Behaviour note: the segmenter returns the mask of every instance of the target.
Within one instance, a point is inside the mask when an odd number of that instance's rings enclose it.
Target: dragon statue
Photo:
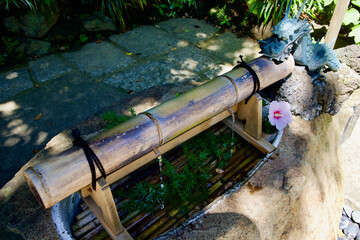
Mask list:
[[[313,81],[320,77],[327,79],[319,72],[326,66],[336,72],[340,67],[340,63],[335,54],[330,44],[313,43],[310,34],[311,26],[307,20],[308,19],[302,20],[299,17],[304,7],[306,0],[303,3],[299,11],[295,17],[289,17],[290,8],[292,4],[292,0],[291,0],[286,10],[285,17],[276,25],[274,27],[272,36],[264,40],[259,41],[261,53],[273,60],[280,62],[284,61],[291,53],[295,60],[296,64],[305,66]]]

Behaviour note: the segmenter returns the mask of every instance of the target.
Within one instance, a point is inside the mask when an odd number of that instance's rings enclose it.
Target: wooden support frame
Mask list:
[[[275,150],[274,145],[270,143],[262,137],[262,97],[256,93],[251,96],[246,104],[246,100],[244,100],[238,104],[238,109],[236,113],[236,118],[234,124],[232,118],[228,118],[223,120],[226,125],[231,128],[242,137],[254,146],[264,153],[269,153]],[[242,119],[245,123],[241,122]]]
[[[265,140],[262,136],[262,99],[259,94],[254,94],[245,104],[245,100],[223,112],[209,119],[179,136],[156,148],[162,154],[168,151],[198,134],[219,122],[222,121],[229,127],[262,152],[267,153],[274,151],[275,147],[270,143]],[[80,190],[80,194],[89,207],[102,224],[113,240],[132,240],[131,236],[121,224],[116,208],[113,196],[109,185],[148,163],[157,157],[156,152],[150,152],[122,168],[108,175],[107,180],[100,178],[96,183],[96,191],[92,189],[90,185]],[[235,115],[235,120],[234,124],[231,116],[233,112]],[[241,122],[245,120],[245,124]]]
[[[85,202],[104,227],[112,239],[117,240],[131,240],[133,239],[130,235],[122,225],[120,221],[113,196],[109,185],[104,178],[100,178],[100,179],[96,181],[96,190],[89,188],[85,188],[80,191],[80,194]]]

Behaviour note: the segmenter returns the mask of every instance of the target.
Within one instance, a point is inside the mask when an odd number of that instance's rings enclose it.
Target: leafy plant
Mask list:
[[[248,2],[249,6],[249,10],[248,13],[250,13],[254,14],[257,18],[257,24],[259,25],[264,24],[264,26],[268,24],[271,20],[275,26],[281,19],[285,10],[287,5],[289,4],[290,0],[268,0],[264,1],[256,0],[249,0]]]
[[[101,5],[101,9],[103,13],[107,13],[112,17],[115,22],[118,22],[123,28],[125,25],[125,18],[129,16],[128,15],[127,9],[129,6],[136,9],[144,10],[144,8],[147,4],[147,0],[102,0]]]
[[[88,40],[88,37],[84,34],[80,34],[79,37],[81,42],[84,43]]]
[[[161,16],[162,15],[163,17],[164,13],[165,15],[164,10],[168,8],[168,6],[167,5],[162,3],[163,4],[154,4],[153,6],[158,9],[158,10]]]
[[[208,190],[207,185],[210,175],[205,163],[210,157],[217,159],[221,167],[225,167],[231,155],[230,149],[234,141],[229,134],[225,133],[218,135],[214,135],[213,133],[205,132],[183,144],[184,155],[187,160],[184,168],[180,171],[163,157],[163,169],[162,173],[164,181],[162,188],[160,183],[156,184],[151,184],[147,182],[142,182],[138,183],[129,191],[123,192],[123,197],[127,197],[128,201],[122,206],[126,209],[145,211],[152,213],[162,204],[169,205],[173,207],[178,207],[183,214],[188,211],[187,205],[190,203],[202,203],[208,201]]]
[[[115,111],[111,110],[107,112],[102,114],[101,117],[105,123],[105,125],[106,129],[110,129],[118,125],[119,124],[124,122],[136,116],[136,113],[134,109],[130,108],[129,110],[130,114],[130,116],[122,115],[118,115]]]
[[[197,0],[168,0],[169,7],[168,7],[170,11],[169,16],[172,17],[176,17],[177,14],[176,13],[177,10],[180,10],[187,6],[188,7],[195,6],[193,7],[197,8],[196,1]]]
[[[351,31],[349,32],[349,36],[354,38],[355,43],[359,45],[360,43],[360,15],[359,11],[360,7],[360,0],[352,0],[351,3],[351,4],[345,15],[343,22],[343,24],[347,25],[351,27]]]
[[[215,16],[215,17],[217,21],[221,26],[224,25],[230,26],[230,23],[231,17],[229,16],[228,15],[229,10],[226,3],[222,8],[218,7],[212,8],[210,11],[210,16]]]
[[[41,12],[47,13],[50,9],[50,13],[59,11],[59,8],[58,3],[63,0],[45,0],[41,1],[37,0],[0,0],[0,8],[3,8],[9,11],[11,6],[12,5],[18,8],[28,8],[33,11],[38,10],[43,11]]]

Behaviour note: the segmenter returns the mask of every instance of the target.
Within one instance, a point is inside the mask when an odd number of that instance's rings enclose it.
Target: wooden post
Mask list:
[[[231,128],[242,137],[254,146],[264,153],[269,153],[275,150],[274,146],[262,137],[262,98],[257,94],[252,95],[247,103],[245,103],[245,100],[238,104],[238,109],[236,113],[237,118],[234,123],[231,117],[229,117],[223,120],[226,125]],[[244,124],[239,120],[245,120],[245,124]]]
[[[338,0],[337,4],[336,4],[334,12],[332,18],[330,22],[329,28],[325,37],[325,43],[327,44],[331,44],[331,47],[334,48],[335,43],[341,27],[344,17],[349,5],[350,0]]]
[[[113,240],[131,240],[133,239],[130,235],[121,224],[110,187],[104,178],[100,178],[96,183],[96,191],[92,189],[87,188],[81,189],[80,194],[84,200],[91,210],[99,220]]]
[[[245,126],[244,128],[245,132],[257,140],[259,140],[262,136],[262,99],[260,95],[256,93],[249,99],[248,103],[244,103],[247,102],[245,100],[239,103],[238,110],[236,116],[239,120],[244,120],[245,122]]]

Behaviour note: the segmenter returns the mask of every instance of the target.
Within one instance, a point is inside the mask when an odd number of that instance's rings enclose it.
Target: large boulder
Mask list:
[[[338,120],[328,114],[322,114],[311,122],[295,117],[293,122],[285,130],[283,138],[275,154],[250,180],[246,185],[213,207],[201,218],[171,235],[166,239],[237,239],[241,240],[258,239],[310,240],[314,239],[321,240],[336,239],[343,202],[343,179],[341,169],[341,163],[338,151],[340,134]]]
[[[37,38],[41,38],[45,36],[50,29],[54,26],[58,19],[59,15],[55,13],[45,15],[38,11],[34,12],[30,11],[16,17],[12,16],[4,19],[4,25],[8,32],[12,32],[16,34],[20,34],[27,37]]]
[[[353,44],[342,48],[336,49],[335,52],[340,62],[344,63],[354,70],[355,71],[360,74],[360,46],[358,45]]]
[[[83,27],[88,31],[116,31],[116,27],[111,18],[108,17],[104,15],[99,12],[94,12],[93,16],[90,17],[83,20],[82,23],[83,23]]]
[[[277,99],[289,102],[291,106],[291,110],[294,115],[298,115],[306,120],[311,120],[322,113],[328,113],[332,115],[336,114],[340,109],[343,102],[347,100],[352,92],[360,87],[360,76],[353,70],[343,63],[342,62],[340,69],[336,72],[329,72],[325,73],[327,80],[323,81],[317,80],[312,83],[311,78],[307,73],[305,67],[301,66],[296,66],[291,76],[281,85]]]

